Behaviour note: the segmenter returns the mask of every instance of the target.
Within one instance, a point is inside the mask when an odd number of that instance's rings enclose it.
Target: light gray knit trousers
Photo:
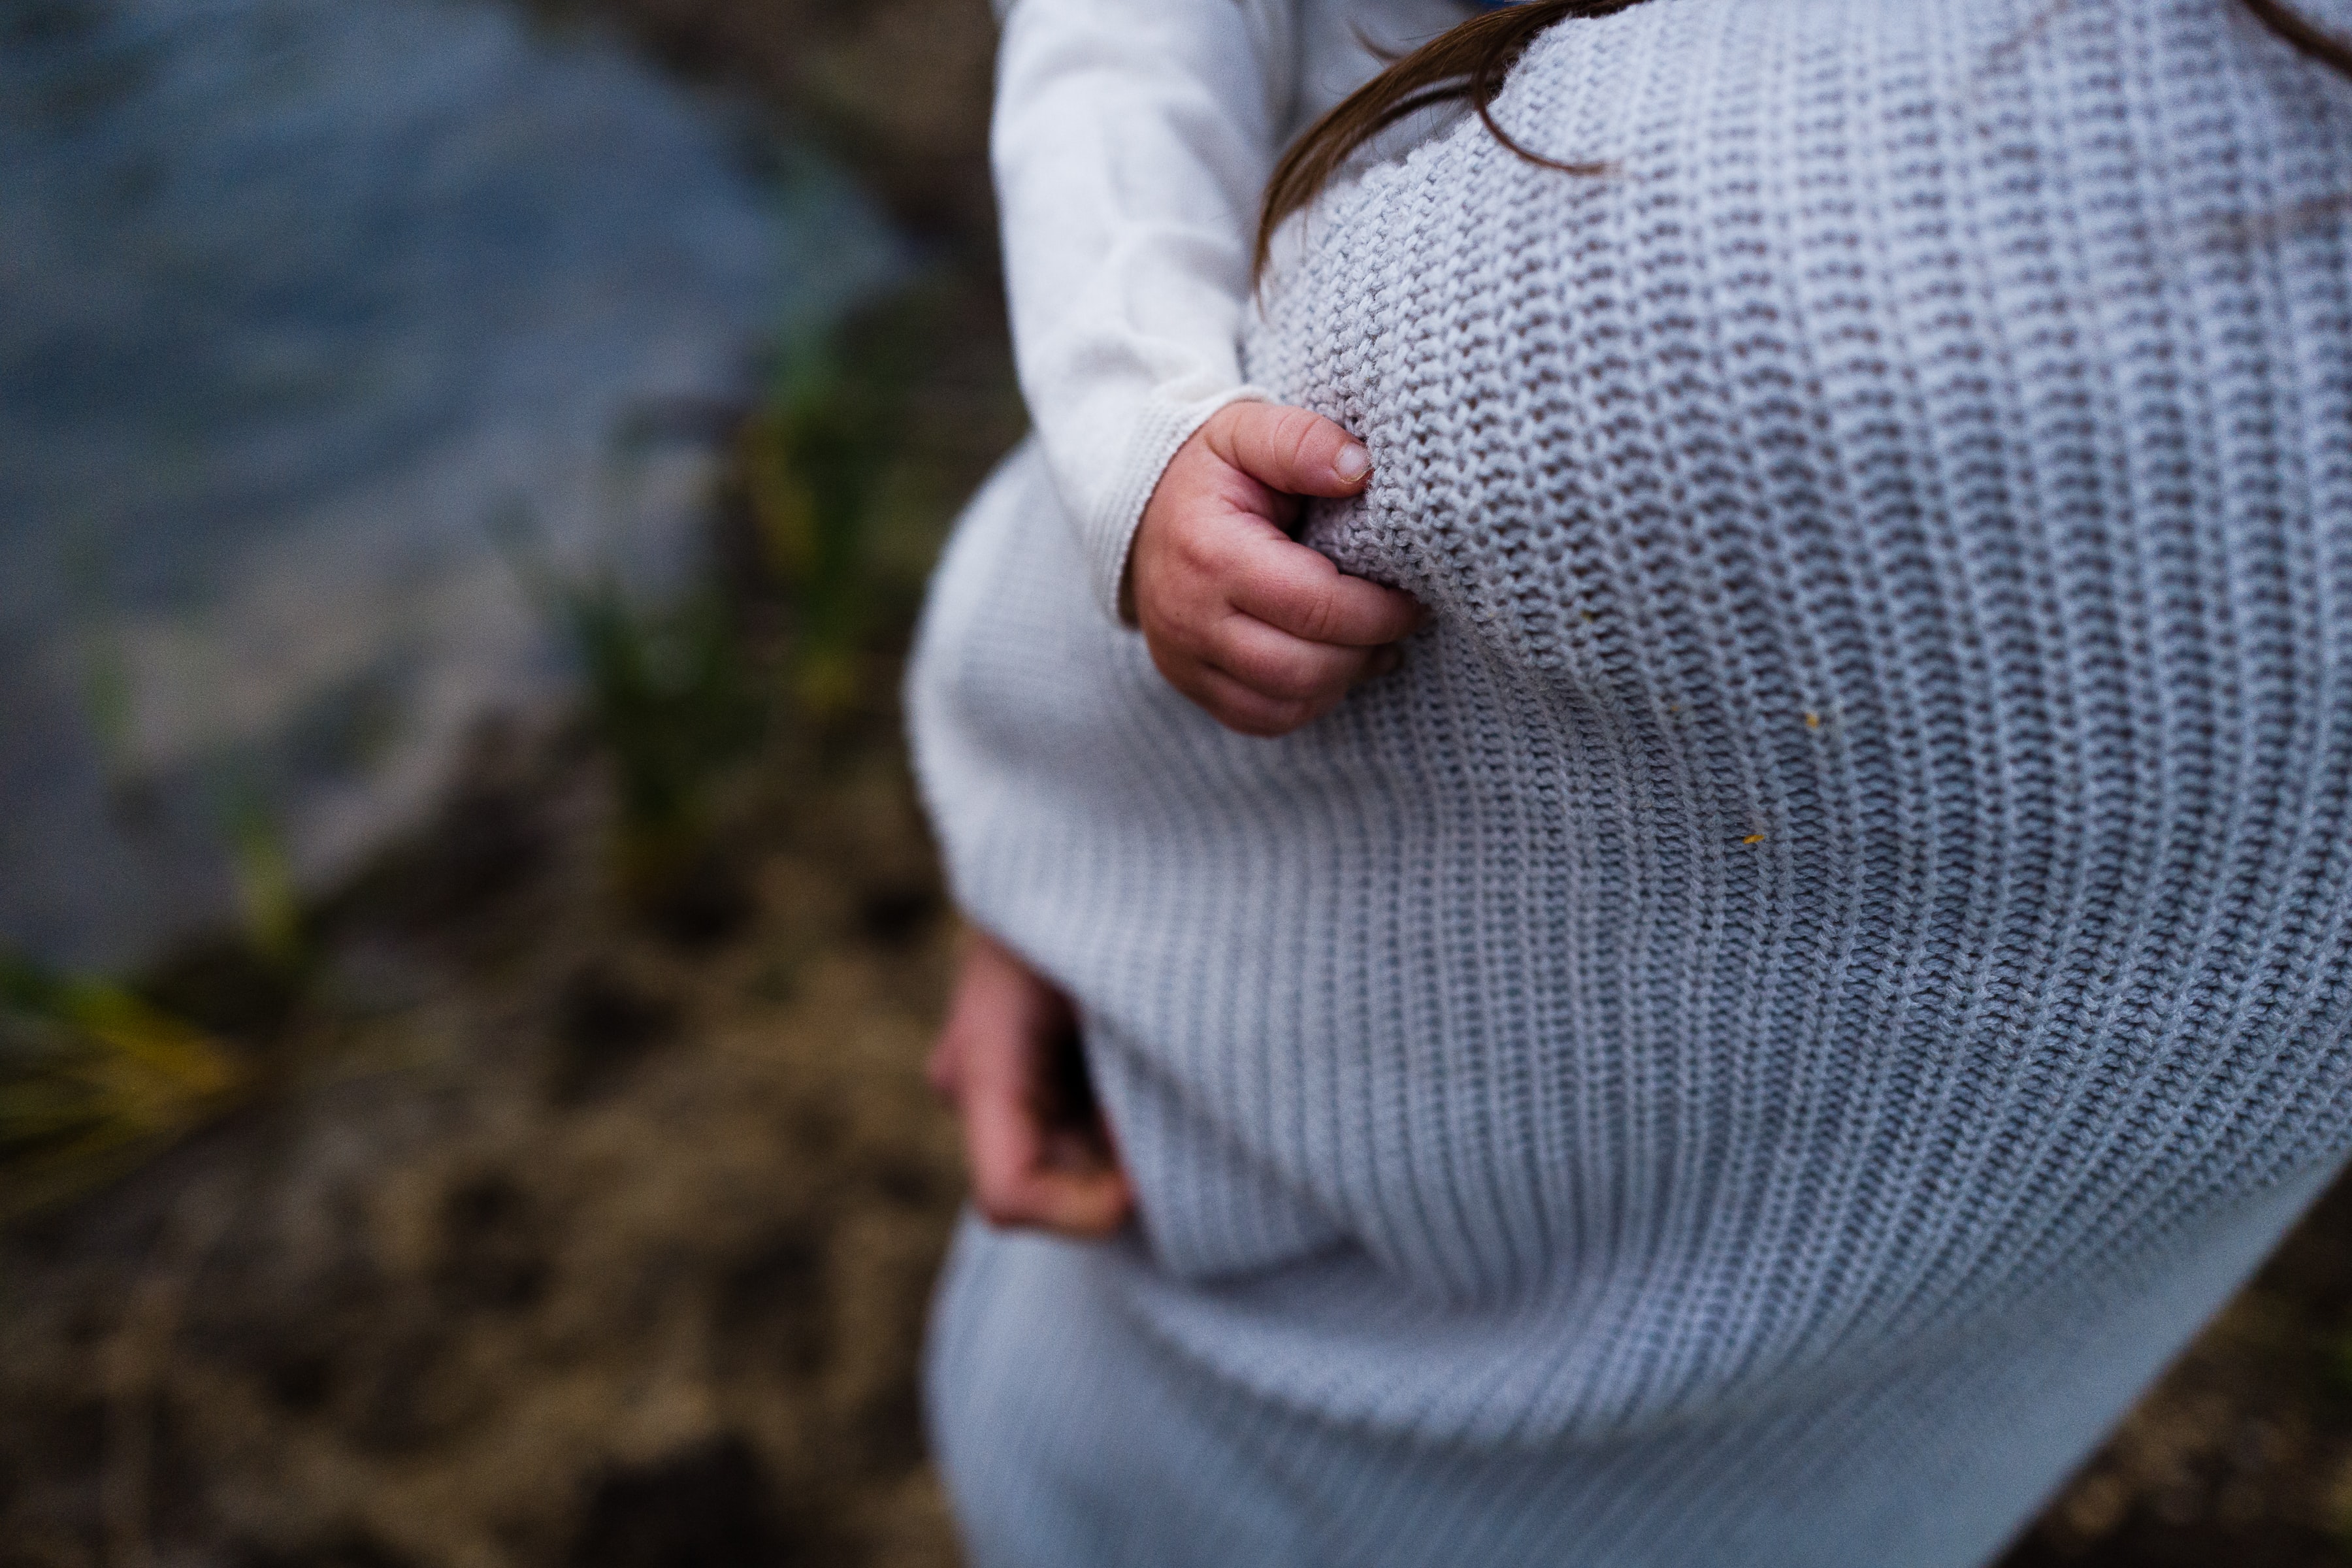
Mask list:
[[[1400,671],[1284,741],[1234,737],[1164,687],[1134,635],[1105,624],[1035,452],[1018,451],[971,507],[937,577],[908,689],[919,766],[961,906],[1071,991],[1140,1203],[1136,1234],[1091,1248],[964,1230],[938,1307],[929,1368],[934,1438],[980,1568],[1135,1564],[1969,1564],[1990,1555],[2352,1152],[2352,91],[2220,0],[1656,0],[1540,40],[1496,107],[1523,142],[1613,172],[1580,179],[1518,161],[1471,121],[1328,198],[1293,236],[1248,353],[1253,378],[1360,432],[1377,461],[1369,497],[1314,519],[1309,542],[1434,610]]]

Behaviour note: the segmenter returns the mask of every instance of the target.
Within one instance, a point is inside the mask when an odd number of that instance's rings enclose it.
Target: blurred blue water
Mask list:
[[[894,243],[856,192],[802,157],[767,181],[750,174],[743,129],[598,37],[547,31],[497,0],[0,0],[0,940],[64,962],[120,963],[231,909],[225,816],[268,800],[306,873],[325,876],[420,805],[479,713],[545,694],[556,678],[547,645],[491,542],[493,518],[524,509],[557,553],[614,555],[654,574],[674,560],[708,455],[673,450],[622,463],[615,433],[645,409],[739,392],[761,331],[834,312],[893,273]]]

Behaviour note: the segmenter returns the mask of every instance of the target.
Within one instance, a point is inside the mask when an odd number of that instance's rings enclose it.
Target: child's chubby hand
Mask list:
[[[1245,734],[1271,738],[1293,731],[1333,709],[1355,682],[1394,666],[1396,642],[1422,625],[1426,614],[1411,595],[1348,574],[1286,533],[1307,496],[1341,498],[1360,490],[1371,467],[1368,451],[1340,426],[1307,410],[1259,402],[1236,402],[1218,410],[1178,449],[1146,506],[1132,543],[1127,584],[1129,604],[1158,669],[1179,690],[1226,726]]]

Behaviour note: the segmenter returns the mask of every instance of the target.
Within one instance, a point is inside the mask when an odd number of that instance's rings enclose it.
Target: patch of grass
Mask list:
[[[875,649],[899,627],[875,542],[887,519],[908,387],[922,363],[925,298],[908,294],[876,306],[835,330],[790,335],[776,353],[762,400],[734,426],[717,554],[696,580],[659,599],[633,593],[609,561],[573,570],[554,564],[520,513],[501,528],[510,562],[574,660],[583,720],[613,767],[615,796],[614,858],[619,892],[641,912],[698,942],[732,928],[742,902],[718,847],[725,781],[806,727],[820,731],[872,706],[875,682],[886,679]],[[615,451],[615,468],[626,468],[632,451]]]
[[[784,661],[788,692],[802,713],[821,722],[838,717],[861,700],[877,607],[873,542],[877,520],[894,465],[907,444],[902,427],[927,313],[919,296],[907,296],[875,308],[835,331],[787,342],[778,353],[765,398],[740,431],[736,457],[762,566],[785,596],[791,623]]]
[[[659,836],[689,825],[698,815],[701,785],[715,770],[745,755],[759,740],[763,719],[723,609],[709,594],[694,594],[675,605],[650,607],[635,604],[609,576],[598,576],[568,587],[561,596],[561,616],[581,666],[590,723],[616,763],[620,816],[632,833]]]
[[[230,790],[222,816],[226,844],[238,897],[244,938],[255,955],[269,967],[290,978],[308,966],[311,954],[306,920],[283,827],[260,794],[247,786]]]
[[[0,955],[0,1221],[74,1194],[112,1176],[226,1108],[247,1080],[243,1065],[217,1040],[118,986],[98,980],[58,975],[19,959]]]
[[[519,530],[509,530],[509,554],[541,611],[558,630],[575,663],[583,718],[613,768],[615,800],[613,851],[617,890],[638,909],[657,912],[701,879],[711,844],[711,792],[719,774],[753,752],[765,731],[767,713],[734,617],[713,586],[692,588],[667,604],[648,604],[633,595],[608,565],[574,575],[557,571]]]

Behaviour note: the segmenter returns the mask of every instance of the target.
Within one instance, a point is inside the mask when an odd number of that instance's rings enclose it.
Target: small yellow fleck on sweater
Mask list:
[[[1746,836],[1739,841],[1743,845],[1753,845],[1763,841],[1767,836],[1763,833],[1759,832]]]
[[[1819,730],[1822,720],[1817,711],[1806,710],[1803,715],[1806,725],[1809,729]]]

